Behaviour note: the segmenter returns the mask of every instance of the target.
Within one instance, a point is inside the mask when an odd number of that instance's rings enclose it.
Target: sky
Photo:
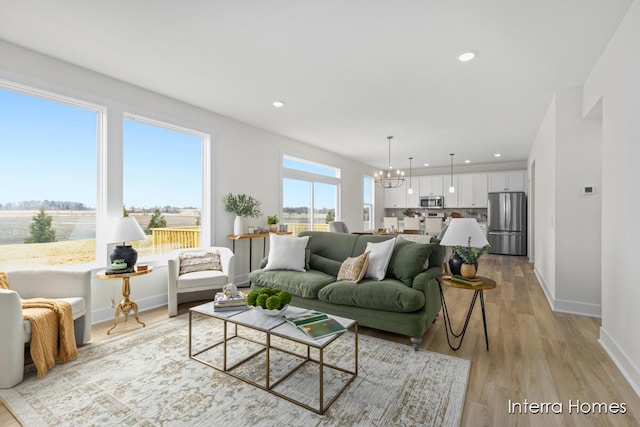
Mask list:
[[[81,202],[88,208],[95,208],[97,201],[97,112],[60,102],[0,89],[0,156],[2,167],[0,171],[0,203],[47,200]],[[198,136],[128,119],[123,120],[124,154],[123,193],[125,206],[151,208],[156,206],[193,207],[200,208],[202,197],[202,139]],[[309,182],[286,179],[284,183],[284,207],[310,206],[310,194],[313,190],[316,209],[336,208],[336,185],[315,183],[312,188]],[[283,166],[327,176],[339,177],[339,170],[326,166],[285,157]]]
[[[61,103],[0,89],[0,157],[2,164],[0,175],[0,203],[17,202],[28,200],[48,200],[80,202],[91,208],[95,208],[97,197],[97,147],[96,112]],[[202,145],[201,138],[194,136],[125,119],[124,128],[124,201],[127,206],[151,207],[168,205],[180,207],[201,207]]]

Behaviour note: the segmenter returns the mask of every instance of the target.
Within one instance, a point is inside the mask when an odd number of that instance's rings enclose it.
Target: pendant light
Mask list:
[[[389,148],[388,149],[388,170],[385,174],[381,171],[374,174],[375,184],[385,189],[390,188],[395,188],[399,187],[403,185],[405,180],[404,176],[404,172],[397,169],[395,175],[392,175],[391,156],[391,140],[394,136],[387,136]]]
[[[455,193],[455,188],[453,184],[453,159],[454,153],[450,153],[450,180],[449,193]]]
[[[409,169],[409,186],[407,192],[409,194],[413,194],[412,181],[412,161],[413,157],[409,157],[410,168]]]

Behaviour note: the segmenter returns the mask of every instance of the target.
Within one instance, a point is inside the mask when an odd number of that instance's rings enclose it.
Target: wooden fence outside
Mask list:
[[[152,228],[152,242],[155,254],[167,253],[177,249],[196,248],[200,246],[200,226],[183,226],[178,227]],[[292,235],[297,236],[300,232],[309,230],[309,224],[293,223],[286,223],[287,229]],[[329,224],[314,224],[314,231],[329,231]]]

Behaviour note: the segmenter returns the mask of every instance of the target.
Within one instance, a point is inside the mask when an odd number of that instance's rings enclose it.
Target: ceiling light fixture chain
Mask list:
[[[412,161],[413,157],[409,157],[409,186],[407,192],[409,194],[413,194],[412,179]]]
[[[449,193],[455,193],[455,188],[453,184],[453,156],[455,155],[454,153],[450,153],[450,182]]]
[[[391,171],[392,170],[391,161],[391,141],[393,138],[393,136],[388,136],[388,170],[385,175],[385,173],[381,171],[379,173],[375,173],[374,176],[376,185],[383,188],[395,188],[399,187],[403,185],[405,180],[404,173],[397,168],[396,173],[393,177]]]

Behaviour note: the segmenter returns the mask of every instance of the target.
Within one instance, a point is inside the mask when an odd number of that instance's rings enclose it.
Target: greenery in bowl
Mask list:
[[[274,225],[278,224],[279,220],[278,215],[274,215],[270,216],[267,216],[267,224],[270,225]]]
[[[268,310],[279,310],[291,302],[292,296],[288,291],[283,291],[272,288],[262,288],[260,289],[251,291],[247,296],[247,304],[253,306],[258,306]]]
[[[224,198],[225,206],[225,210],[241,217],[258,217],[262,214],[260,208],[261,202],[251,196],[243,194],[235,195],[229,192]]]
[[[453,251],[462,259],[465,264],[475,264],[480,256],[488,249],[489,249],[490,245],[488,244],[481,248],[477,249],[473,249],[470,245],[471,238],[470,236],[468,240],[468,244],[466,247],[460,245],[454,246]]]
[[[410,209],[406,209],[402,211],[403,216],[408,217],[412,217],[417,213]]]

